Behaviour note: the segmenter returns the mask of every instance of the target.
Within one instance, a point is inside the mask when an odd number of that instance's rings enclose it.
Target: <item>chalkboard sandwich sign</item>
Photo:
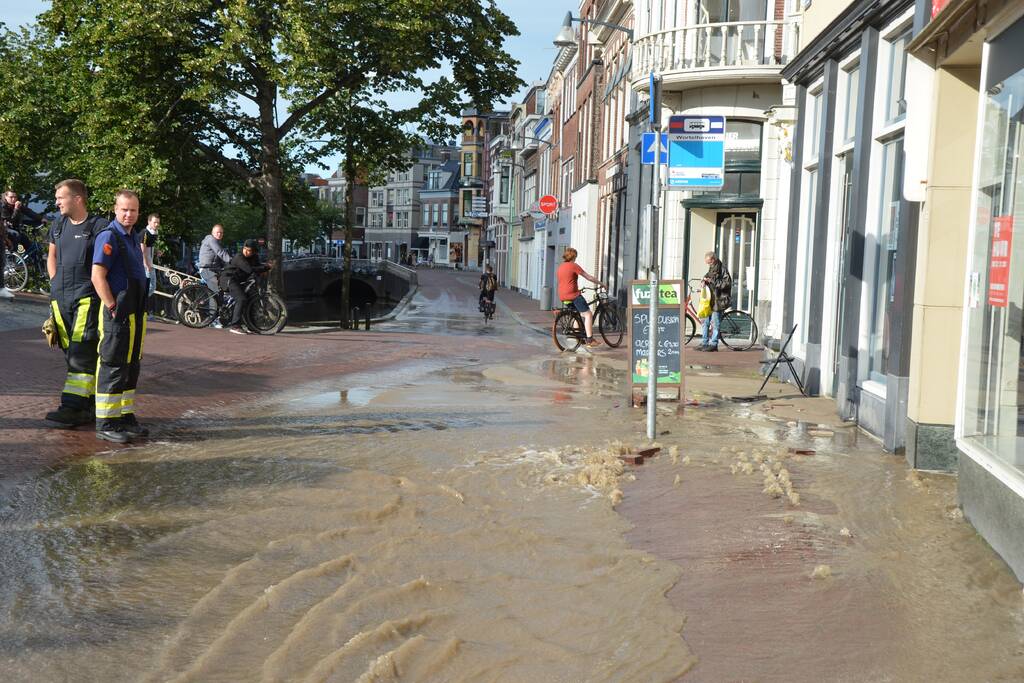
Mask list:
[[[682,409],[683,383],[682,333],[685,316],[685,283],[680,280],[670,280],[659,283],[658,318],[658,337],[655,357],[658,388],[676,388],[680,411]],[[634,407],[642,404],[649,376],[652,370],[648,350],[651,319],[649,310],[651,290],[649,282],[639,280],[631,282],[628,319],[629,323],[631,391],[632,403]]]

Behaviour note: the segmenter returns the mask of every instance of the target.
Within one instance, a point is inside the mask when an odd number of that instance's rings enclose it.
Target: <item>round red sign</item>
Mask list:
[[[539,209],[546,214],[552,214],[558,209],[558,201],[556,197],[552,195],[545,195],[539,199]]]

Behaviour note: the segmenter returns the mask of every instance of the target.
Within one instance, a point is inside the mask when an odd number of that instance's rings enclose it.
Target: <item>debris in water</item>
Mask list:
[[[681,483],[681,476],[678,474],[676,474],[674,480],[674,485],[678,487]]]
[[[611,492],[609,496],[612,506],[615,507],[622,501],[624,495],[622,491],[616,488]]]
[[[441,484],[439,488],[443,491],[457,500],[461,503],[464,503],[464,497],[462,493],[453,488],[443,484]]]
[[[787,495],[788,499],[793,506],[800,506],[800,494],[797,492],[790,489]]]
[[[845,527],[842,527],[839,532],[840,536],[848,538],[852,538],[852,533],[849,528]]]
[[[782,487],[775,481],[773,480],[766,484],[762,491],[773,498],[778,498],[782,496],[783,492]]]
[[[829,437],[834,436],[834,432],[830,430],[813,429],[807,431],[807,435],[814,437]]]
[[[811,574],[811,578],[816,579],[825,579],[831,577],[832,573],[830,566],[825,564],[817,565]]]
[[[743,462],[740,467],[741,471],[745,474],[753,474],[754,468],[752,463],[748,462]]]
[[[910,470],[906,476],[906,480],[912,484],[916,488],[920,488],[923,486],[923,482],[917,470]]]
[[[671,458],[672,463],[675,464],[678,462],[679,456],[679,448],[677,445],[669,446],[669,454]]]
[[[795,517],[792,515],[785,515],[783,518],[783,522],[788,525],[792,524],[795,520]]]
[[[948,506],[945,513],[945,518],[952,520],[962,520],[964,517],[963,511],[960,507],[956,505]]]
[[[738,465],[734,463],[734,464],[730,465],[730,470],[733,475],[736,475],[739,471],[739,467]]]
[[[788,427],[797,427],[798,425],[799,424],[795,421],[791,421],[787,422],[787,424]]]
[[[811,456],[815,455],[816,451],[814,449],[798,448],[790,448],[789,452],[796,455],[804,455]]]
[[[687,465],[689,465],[691,461],[690,456],[687,455],[682,458],[682,464]]]

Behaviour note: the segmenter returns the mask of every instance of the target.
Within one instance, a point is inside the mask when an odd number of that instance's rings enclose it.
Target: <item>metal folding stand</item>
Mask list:
[[[780,348],[778,355],[772,359],[759,361],[765,365],[771,363],[772,367],[767,373],[761,386],[757,394],[761,394],[772,375],[780,363],[785,363],[788,367],[801,395],[806,396],[801,380],[792,363],[795,359],[787,353],[787,349],[797,328],[795,323],[789,334],[785,341]]]

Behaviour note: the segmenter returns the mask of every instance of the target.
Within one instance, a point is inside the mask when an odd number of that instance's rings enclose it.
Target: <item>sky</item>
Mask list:
[[[559,29],[566,12],[578,13],[579,0],[497,0],[498,7],[508,15],[517,25],[521,35],[509,39],[505,47],[513,57],[520,61],[519,77],[528,84],[538,80],[545,80],[549,73],[556,53],[552,40]],[[38,14],[49,7],[49,3],[41,0],[0,0],[3,11],[0,15],[0,20],[10,27],[31,23]],[[332,169],[337,166],[338,158],[330,158],[322,160]],[[321,168],[309,167],[308,171],[324,173]],[[525,88],[516,100],[525,93]]]

